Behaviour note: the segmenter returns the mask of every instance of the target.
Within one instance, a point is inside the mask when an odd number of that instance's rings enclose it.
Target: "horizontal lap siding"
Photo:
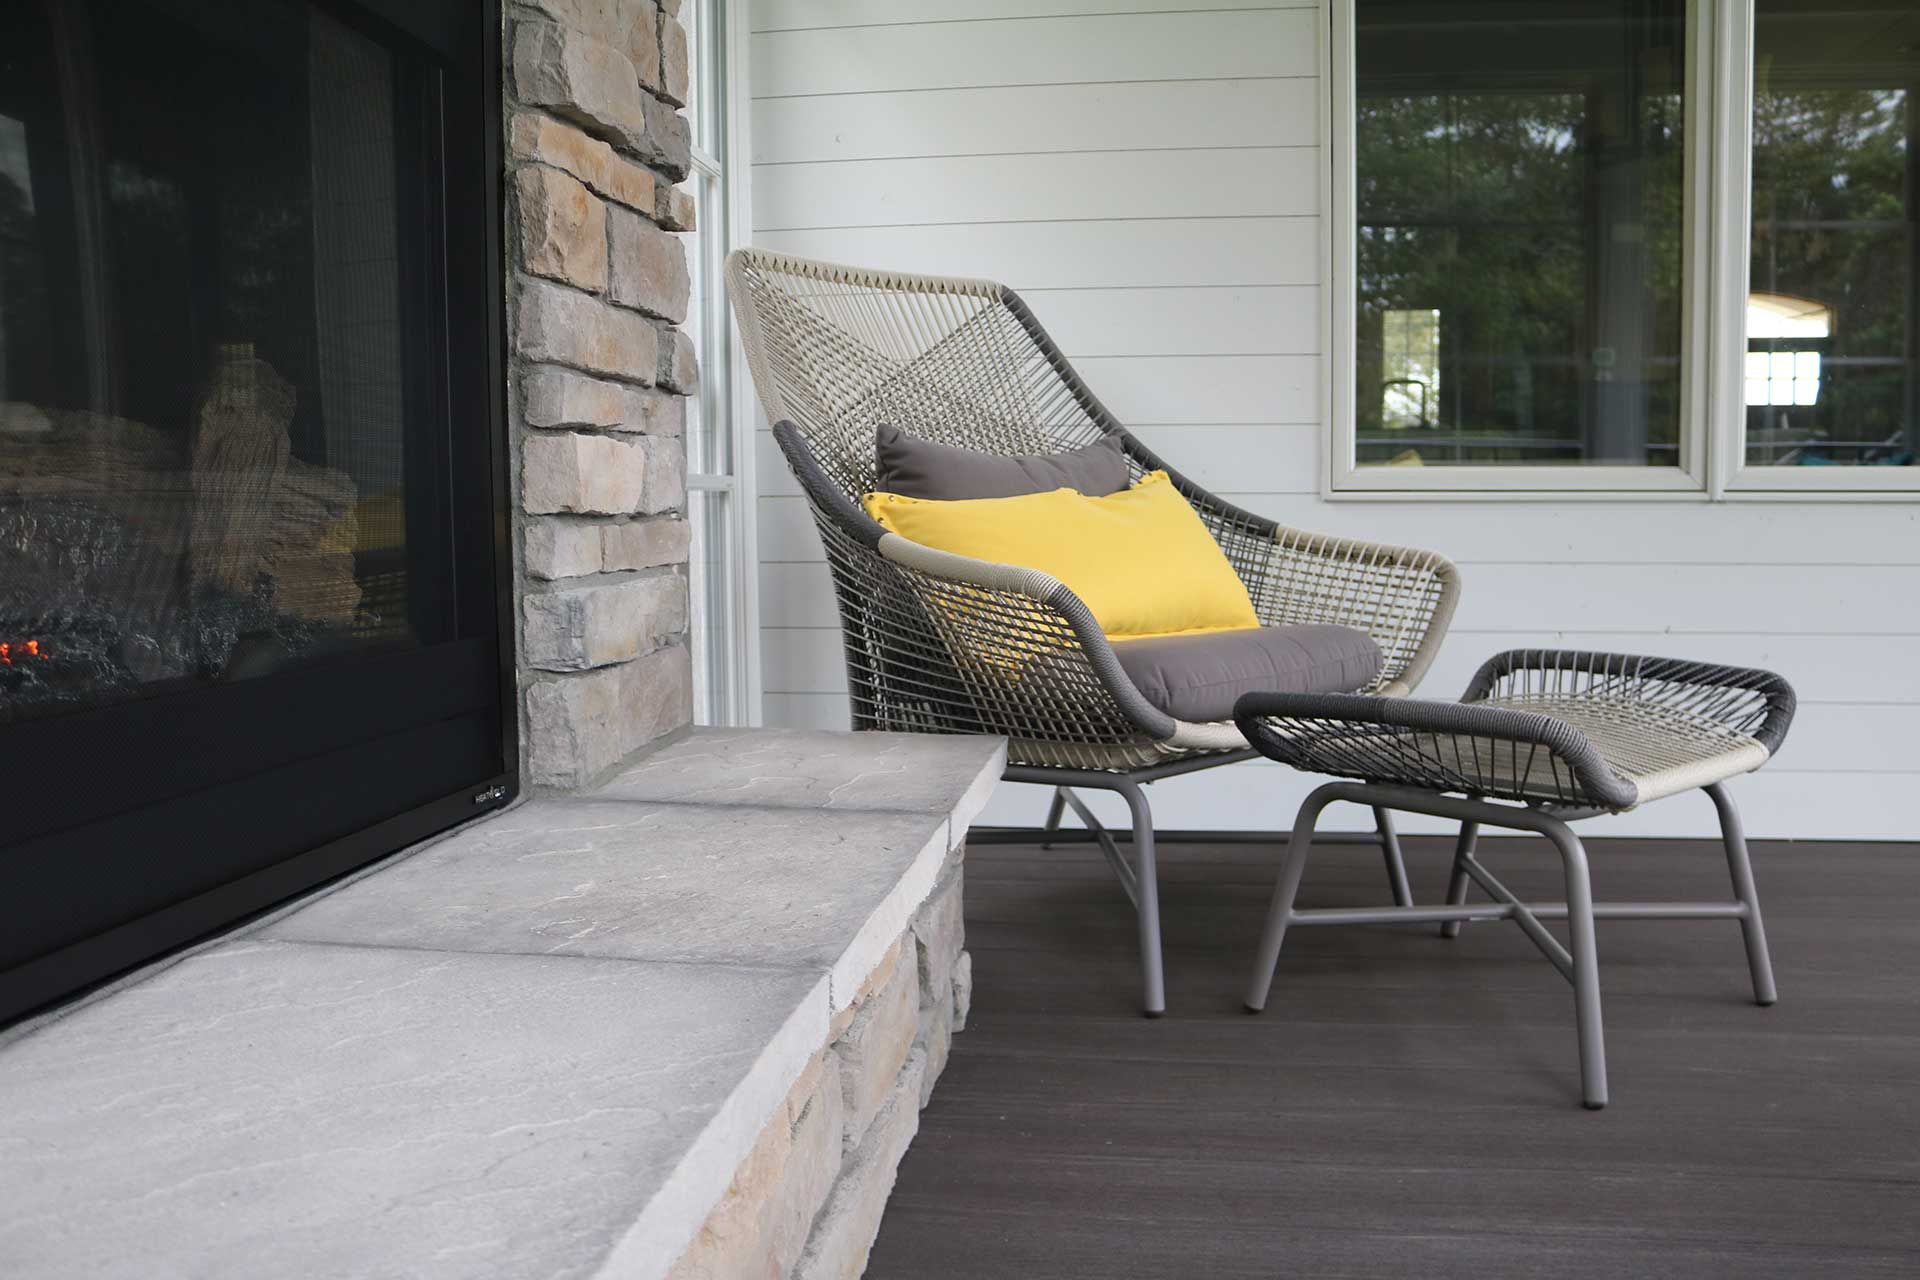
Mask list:
[[[913,264],[914,270],[942,274],[999,278],[1021,290],[1316,285],[1319,279],[1318,219],[1302,217],[1214,219],[1157,219],[795,230],[755,232],[755,243],[778,251],[863,265]]]
[[[1648,501],[1325,503],[1316,496],[1322,449],[1317,17],[1312,5],[916,0],[762,0],[752,8],[754,242],[812,257],[1003,280],[1019,289],[1101,398],[1150,445],[1198,482],[1285,523],[1351,536],[1440,549],[1462,565],[1466,589],[1455,628],[1423,691],[1452,697],[1486,655],[1506,647],[1560,646],[1654,653],[1777,668],[1796,683],[1804,711],[1778,762],[1737,785],[1753,831],[1770,836],[1913,837],[1920,828],[1904,801],[1920,770],[1910,744],[1920,736],[1920,511],[1911,505],[1709,504]],[[786,466],[765,430],[757,438],[765,711],[769,723],[845,727],[845,674],[819,541]],[[1210,828],[1282,826],[1311,782],[1263,763],[1158,784],[1155,806],[1167,825]],[[1608,832],[1707,835],[1710,806],[1680,800],[1610,822]],[[1045,807],[1037,788],[1003,786],[985,820],[1032,824]]]
[[[1091,83],[901,91],[859,95],[856,102],[842,95],[773,99],[756,110],[751,147],[763,181],[777,167],[823,161],[859,161],[906,158],[1188,151],[1198,148],[1315,146],[1317,80],[1307,77],[1230,80]],[[1202,117],[1212,125],[1205,136],[1196,136],[1189,125]]]
[[[1224,10],[974,19],[968,6],[955,4],[952,13],[970,20],[849,26],[754,33],[750,44],[755,99],[959,88],[1136,81],[1176,81],[1315,76],[1317,19],[1312,9]]]
[[[895,24],[948,23],[991,19],[1190,12],[1223,9],[1313,9],[1315,4],[1292,0],[1264,3],[1224,3],[1220,0],[973,0],[964,4],[953,0],[754,0],[751,6],[752,31],[761,32]]]
[[[753,199],[756,226],[771,231],[841,228],[1110,220],[1116,192],[1128,192],[1125,219],[1189,220],[1196,204],[1220,211],[1213,218],[1311,217],[1318,203],[1313,148],[1293,147],[1162,151],[1146,157],[1136,152],[1077,152],[824,162],[767,166],[754,176]],[[1173,183],[1165,178],[1169,170],[1181,176]]]

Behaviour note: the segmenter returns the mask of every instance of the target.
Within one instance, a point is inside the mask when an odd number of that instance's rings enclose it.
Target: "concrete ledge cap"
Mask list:
[[[643,1280],[664,1274],[695,1234],[845,1006],[910,921],[1005,767],[1000,739],[703,729],[660,751],[588,795],[540,797],[445,839],[0,1045],[0,1254],[24,1273],[254,1275],[263,1257],[285,1274],[600,1275],[611,1260]]]

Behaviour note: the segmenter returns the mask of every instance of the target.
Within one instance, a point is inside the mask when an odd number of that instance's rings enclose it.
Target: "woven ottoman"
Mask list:
[[[1267,757],[1302,770],[1351,780],[1326,783],[1305,799],[1292,829],[1246,997],[1249,1012],[1263,1009],[1289,926],[1437,922],[1447,938],[1470,920],[1513,920],[1573,985],[1584,1105],[1599,1110],[1608,1099],[1595,927],[1596,919],[1736,920],[1742,929],[1756,1003],[1769,1006],[1777,999],[1762,919],[1740,820],[1723,781],[1763,766],[1779,748],[1793,717],[1795,698],[1786,681],[1768,672],[1662,658],[1568,651],[1504,652],[1484,664],[1459,702],[1346,695],[1248,694],[1236,704],[1236,721],[1250,743]],[[1337,800],[1458,820],[1461,826],[1444,905],[1297,910],[1294,903],[1321,809]],[[1698,788],[1716,806],[1732,877],[1733,901],[1593,903],[1585,851],[1570,822],[1629,809]],[[1476,837],[1482,825],[1535,833],[1550,840],[1565,865],[1566,901],[1524,904],[1474,857]],[[1566,919],[1570,945],[1564,946],[1542,921]],[[1468,886],[1477,885],[1491,902],[1468,904]]]

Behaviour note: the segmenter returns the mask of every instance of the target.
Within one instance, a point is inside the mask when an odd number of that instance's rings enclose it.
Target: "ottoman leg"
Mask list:
[[[1318,815],[1346,784],[1336,782],[1323,785],[1310,794],[1297,814],[1277,882],[1244,1001],[1248,1013],[1259,1013],[1266,1003],[1295,898],[1310,851]]]
[[[1721,783],[1714,783],[1705,788],[1717,808],[1736,898],[1746,908],[1740,922],[1747,953],[1755,1002],[1762,1006],[1771,1006],[1777,1001],[1777,995],[1762,916],[1741,821],[1732,800]]]
[[[1466,864],[1474,853],[1480,823],[1463,819],[1457,842],[1445,904],[1452,906],[1465,905],[1469,880]],[[1449,940],[1459,935],[1463,922],[1459,920],[1451,920],[1440,924],[1440,936]],[[1469,799],[1478,799],[1470,794]]]
[[[1547,819],[1542,829],[1562,855],[1566,881],[1567,913],[1573,962],[1578,1044],[1581,1064],[1583,1106],[1597,1111],[1607,1105],[1608,1095],[1596,941],[1589,869],[1582,842],[1565,823]]]

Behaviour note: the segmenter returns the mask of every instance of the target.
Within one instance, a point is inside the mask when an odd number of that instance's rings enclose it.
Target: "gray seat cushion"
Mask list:
[[[1263,627],[1210,633],[1113,640],[1112,647],[1123,669],[1148,702],[1177,719],[1194,722],[1230,720],[1235,700],[1247,692],[1342,693],[1361,690],[1379,675],[1384,659],[1376,643],[1363,632],[1336,624]]]
[[[875,437],[876,489],[909,497],[943,501],[1011,497],[1068,488],[1098,498],[1130,487],[1128,463],[1117,438],[1109,437],[1078,449],[1051,455],[999,455],[925,441],[889,424],[879,425]]]

